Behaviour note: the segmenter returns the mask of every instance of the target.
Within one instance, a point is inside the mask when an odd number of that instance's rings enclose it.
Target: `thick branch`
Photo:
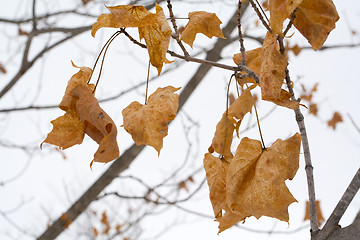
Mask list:
[[[314,239],[318,240],[331,239],[346,239],[350,240],[354,239],[359,239],[360,235],[360,214],[358,214],[351,227],[347,227],[349,233],[346,233],[346,228],[342,229],[338,226],[339,222],[349,205],[357,193],[360,187],[360,167],[340,200],[325,224],[321,231],[316,235]],[[352,228],[359,229],[353,233]]]
[[[68,210],[63,216],[58,218],[38,239],[41,240],[47,240],[54,239],[65,230],[66,224],[73,221],[81,214],[106,186],[110,184],[112,180],[118,176],[122,172],[129,167],[131,163],[144,148],[144,146],[135,146],[135,143],[117,159],[112,164],[108,169]],[[190,96],[211,68],[211,65],[206,65],[202,64],[184,88],[179,97],[179,110],[182,108]],[[208,51],[206,58],[207,60],[216,61],[220,59],[222,49],[232,42],[226,39],[218,39],[212,50]],[[225,36],[228,37],[235,27],[237,22],[236,20],[237,12],[235,13],[223,30]],[[246,8],[244,5],[243,12]]]

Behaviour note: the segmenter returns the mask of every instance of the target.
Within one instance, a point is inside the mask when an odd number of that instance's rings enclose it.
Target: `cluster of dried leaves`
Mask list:
[[[118,145],[116,140],[117,132],[115,123],[100,107],[97,100],[94,96],[94,85],[88,83],[92,75],[93,70],[87,67],[81,67],[79,72],[72,76],[69,82],[64,97],[58,108],[65,111],[65,115],[52,121],[53,128],[41,145],[46,142],[57,146],[61,149],[65,149],[74,145],[82,143],[85,133],[98,143],[99,147],[95,154],[92,162],[108,162],[116,159],[119,155]],[[123,110],[123,126],[126,131],[131,134],[134,141],[137,145],[148,145],[154,147],[159,154],[163,146],[163,139],[168,133],[168,123],[175,118],[178,107],[178,94],[174,93],[180,89],[168,85],[164,88],[158,88],[154,93],[150,95],[147,104],[143,105],[135,101]],[[139,38],[145,40],[152,66],[156,67],[159,75],[164,63],[169,63],[165,56],[168,49],[171,35],[171,29],[161,7],[156,4],[156,13],[151,13],[142,6],[122,5],[108,8],[111,14],[102,14],[93,25],[91,33],[93,37],[101,27],[123,28],[134,27],[138,28]],[[189,13],[189,21],[182,34],[181,40],[192,46],[197,33],[202,33],[210,38],[214,36],[224,37],[220,28],[221,22],[214,13],[198,11]]]
[[[299,102],[292,100],[290,93],[282,88],[284,83],[288,62],[286,54],[280,50],[278,41],[283,35],[284,20],[291,18],[291,14],[296,10],[296,17],[293,24],[308,41],[315,50],[321,48],[331,30],[335,28],[335,23],[339,17],[331,0],[267,0],[267,9],[270,13],[269,23],[271,30],[267,33],[262,46],[245,52],[247,67],[259,76],[259,83],[244,73],[236,80],[244,91],[226,110],[218,124],[209,151],[204,158],[204,166],[210,191],[210,196],[216,220],[220,223],[219,228],[220,232],[252,215],[258,218],[262,216],[274,217],[283,221],[289,221],[288,206],[296,200],[286,187],[285,180],[294,178],[298,168],[301,138],[298,133],[285,140],[278,139],[270,147],[265,148],[260,141],[243,137],[233,155],[231,147],[235,130],[238,137],[239,127],[245,115],[250,112],[256,103],[250,91],[256,87],[261,87],[262,99],[290,109],[298,109]],[[64,115],[52,121],[53,129],[44,141],[64,149],[82,143],[85,133],[100,145],[92,161],[109,162],[119,156],[116,125],[100,106],[94,95],[94,86],[89,83],[93,70],[86,67],[82,67],[70,80],[59,108],[65,111]],[[166,58],[172,32],[162,8],[156,4],[156,13],[151,13],[142,6],[122,5],[108,8],[111,14],[102,14],[93,25],[91,33],[93,37],[99,29],[104,27],[119,28],[137,27],[140,39],[145,39],[151,65],[155,67],[160,75],[164,63],[170,63]],[[154,147],[159,154],[163,146],[163,138],[168,134],[168,123],[174,119],[177,113],[179,96],[174,93],[180,89],[168,86],[156,90],[149,98],[147,104],[143,105],[135,101],[123,110],[123,127],[130,134],[137,145],[145,144]],[[198,32],[210,38],[214,36],[224,38],[220,26],[221,22],[215,14],[201,11],[189,12],[189,21],[181,33],[180,40],[192,46]],[[242,53],[234,55],[233,59],[236,64],[242,65]],[[89,1],[83,1],[85,5]],[[294,48],[294,52],[299,50]]]
[[[287,56],[281,51],[278,42],[279,37],[283,37],[283,25],[285,20],[291,18],[291,14],[296,10],[296,17],[293,24],[308,41],[315,50],[321,48],[331,30],[335,29],[335,23],[339,17],[335,7],[331,0],[267,0],[267,8],[270,12],[270,28],[261,47],[244,52],[247,66],[259,76],[259,83],[244,74],[237,80],[241,87],[252,85],[246,88],[238,99],[234,101],[226,111],[217,125],[214,137],[208,153],[204,155],[204,165],[210,191],[210,195],[215,217],[219,223],[219,233],[252,215],[258,218],[262,216],[273,217],[283,221],[289,221],[288,206],[296,200],[291,194],[285,184],[285,180],[291,180],[296,174],[299,164],[298,160],[300,151],[301,136],[297,133],[285,141],[278,139],[268,148],[263,148],[260,141],[242,137],[234,156],[231,150],[234,130],[238,131],[241,122],[245,114],[251,111],[254,101],[251,95],[250,90],[259,85],[261,89],[262,99],[290,109],[295,109],[299,108],[299,102],[292,100],[290,93],[282,88],[286,74],[286,70],[288,63]],[[237,64],[243,64],[242,53],[234,54],[233,60]],[[294,48],[293,52],[298,52],[298,49]],[[216,152],[217,156],[212,155]]]

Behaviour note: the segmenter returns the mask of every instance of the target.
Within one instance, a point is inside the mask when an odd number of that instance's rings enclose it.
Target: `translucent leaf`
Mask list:
[[[146,105],[143,105],[136,101],[133,102],[122,111],[123,119],[123,125],[126,131],[130,133],[136,145],[148,145],[154,147],[156,151],[160,154],[163,144],[163,139],[168,133],[168,123],[174,119],[176,115],[178,107],[178,101],[179,95],[174,93],[181,88],[175,88],[171,86],[168,86],[164,88],[159,88],[152,94],[150,96]]]
[[[111,13],[109,14],[104,14],[100,15],[96,22],[93,24],[91,32],[92,36],[94,37],[99,28],[106,27],[116,28],[137,27],[142,27],[146,26],[155,25],[157,19],[156,15],[150,12],[143,6],[123,5],[118,5],[120,6],[107,7]]]
[[[317,50],[322,47],[327,38],[329,34],[335,27],[335,23],[338,21],[339,17],[335,6],[331,0],[302,0],[304,1],[300,4],[296,13],[296,17],[294,21],[294,25],[300,32],[308,41],[311,45],[314,50]]]
[[[226,185],[226,174],[229,164],[227,161],[223,160],[218,157],[214,157],[211,153],[206,153],[203,160],[204,166],[206,173],[207,182],[209,187],[210,193],[210,200],[212,204],[215,217],[217,218],[222,216],[222,209],[227,210],[226,199],[226,191],[225,193]]]
[[[230,211],[227,211],[224,216],[217,219],[220,223],[219,228],[219,233],[237,222],[242,221],[251,216],[258,218],[262,216],[269,216],[284,221],[289,221],[288,208],[289,205],[296,200],[289,191],[285,183],[287,179],[291,180],[295,175],[299,166],[299,158],[301,138],[297,132],[294,136],[284,141],[279,139],[268,148],[263,150],[260,141],[243,138],[236,151],[235,155],[228,168],[226,180],[226,194],[227,204]]]
[[[265,38],[262,49],[261,56],[262,62],[260,70],[260,84],[262,96],[262,100],[273,99],[280,99],[281,91],[285,76],[285,70],[288,64],[285,56],[281,54],[278,48],[277,39],[277,35],[268,32]]]
[[[303,0],[269,0],[268,3],[268,9],[270,12],[270,26],[272,30],[276,33],[280,35],[282,35],[283,23],[286,19],[290,17],[291,13],[300,5]]]
[[[160,75],[162,69],[163,63],[167,63],[166,56],[165,56],[169,46],[171,35],[171,29],[163,12],[163,10],[160,6],[156,4],[156,22],[154,25],[148,26],[139,27],[139,33],[140,39],[144,38],[147,46],[148,52],[150,57],[150,61],[153,66],[157,68],[158,72],[158,75]]]
[[[182,33],[181,40],[188,44],[192,47],[197,33],[201,33],[205,35],[210,38],[214,36],[216,37],[225,38],[220,27],[221,22],[222,23],[215,13],[211,13],[203,11],[196,11],[194,12],[190,12],[188,16],[189,16],[189,21]]]

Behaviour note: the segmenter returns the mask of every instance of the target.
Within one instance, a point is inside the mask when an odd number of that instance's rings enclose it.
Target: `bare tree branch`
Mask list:
[[[360,215],[359,213],[353,223],[353,227],[348,228],[347,230],[340,228],[338,224],[346,210],[358,191],[360,187],[360,168],[359,168],[351,182],[342,197],[339,201],[337,205],[321,230],[315,235],[314,240],[337,239],[341,239],[354,240],[360,238],[360,231],[353,233],[352,228],[354,227],[360,230]]]

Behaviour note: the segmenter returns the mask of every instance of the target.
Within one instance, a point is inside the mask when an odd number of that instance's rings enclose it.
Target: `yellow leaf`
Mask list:
[[[268,9],[270,12],[270,26],[272,30],[276,33],[280,35],[282,35],[283,22],[288,18],[289,18],[292,12],[300,5],[303,0],[269,0],[268,3]]]
[[[221,22],[222,23],[215,13],[211,13],[203,11],[196,11],[194,12],[190,12],[188,15],[189,17],[189,21],[182,33],[181,40],[183,41],[192,47],[197,33],[201,33],[205,35],[210,38],[214,36],[216,37],[225,38],[220,27]]]
[[[294,136],[284,141],[279,139],[269,148],[263,150],[260,142],[256,140],[252,140],[247,138],[243,138],[238,147],[234,157],[228,168],[226,180],[226,197],[229,210],[224,216],[217,219],[220,223],[219,228],[219,233],[237,222],[242,221],[251,216],[258,218],[265,216],[273,217],[283,221],[289,221],[288,208],[289,205],[296,200],[289,191],[285,183],[287,179],[291,180],[295,175],[299,166],[299,158],[301,138],[297,132]]]
[[[342,117],[339,112],[334,112],[332,119],[331,119],[327,122],[328,126],[334,129],[335,131],[336,127],[337,123],[338,123],[343,121]]]
[[[132,27],[141,27],[153,25],[156,23],[157,16],[152,13],[147,11],[147,10],[144,6],[122,5],[118,5],[120,6],[107,7],[111,13],[109,14],[102,14],[93,25],[91,32],[93,38],[98,30],[103,27],[121,28]]]
[[[178,107],[178,101],[179,95],[174,93],[181,88],[175,88],[171,86],[168,86],[164,88],[159,88],[152,94],[150,96],[147,104],[143,105],[138,102],[134,101],[122,111],[123,119],[123,125],[126,131],[131,134],[136,145],[148,145],[154,147],[159,155],[163,145],[163,138],[168,134],[168,123],[174,119],[176,115]]]
[[[324,220],[320,206],[320,201],[317,200],[316,202],[317,218],[317,222],[319,227],[320,227]],[[310,218],[310,208],[309,201],[306,201],[305,213],[304,220],[305,222],[305,220],[309,220]]]
[[[285,77],[285,70],[288,64],[285,56],[281,54],[278,48],[277,41],[277,35],[268,32],[265,38],[263,45],[261,54],[262,62],[260,70],[260,84],[262,96],[262,100],[275,99],[280,99],[282,85]]]
[[[160,6],[156,4],[156,14],[157,20],[155,25],[139,27],[139,33],[140,39],[144,38],[147,46],[148,52],[150,57],[150,61],[153,66],[157,68],[158,72],[158,75],[160,75],[164,61],[166,63],[167,61],[165,56],[169,46],[171,35],[171,29],[163,12],[163,10]]]
[[[329,34],[335,27],[335,23],[338,21],[339,17],[335,6],[331,0],[302,0],[304,1],[300,4],[296,13],[296,17],[294,21],[294,25],[300,32],[308,41],[311,45],[314,50],[317,50],[322,47],[327,38]]]
[[[211,201],[215,217],[217,218],[222,216],[222,210],[227,210],[226,199],[226,191],[225,193],[226,185],[226,175],[229,164],[227,161],[223,160],[218,157],[214,157],[211,153],[206,153],[203,160],[204,168],[206,172],[206,177],[210,192],[210,201]]]

